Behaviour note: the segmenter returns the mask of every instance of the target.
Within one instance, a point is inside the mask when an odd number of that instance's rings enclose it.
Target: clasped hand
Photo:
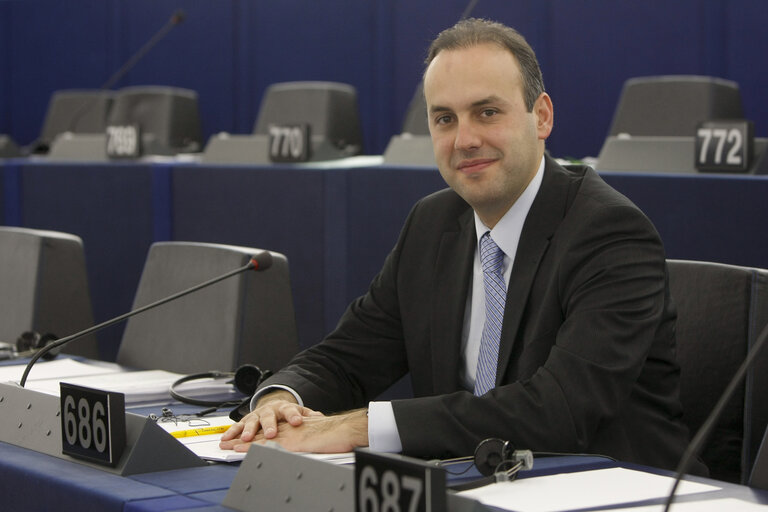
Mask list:
[[[368,446],[366,409],[361,409],[328,416],[298,404],[291,393],[280,390],[268,394],[261,398],[254,409],[226,431],[221,438],[220,447],[245,453],[253,442],[262,444],[270,440],[275,441],[287,450],[299,452],[330,453],[348,452],[359,446]]]

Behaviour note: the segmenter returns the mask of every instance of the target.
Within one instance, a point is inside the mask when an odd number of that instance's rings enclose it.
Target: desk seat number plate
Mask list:
[[[62,452],[67,455],[113,467],[118,463],[126,445],[125,399],[124,394],[83,387],[61,382],[60,387],[62,442]]]
[[[695,140],[695,166],[700,171],[729,172],[745,172],[749,170],[752,162],[754,147],[754,130],[752,121],[740,120],[724,121],[709,121],[700,123],[697,129]]]
[[[445,469],[424,461],[398,455],[372,452],[366,449],[356,449],[355,454],[355,512],[436,512],[446,510]]]

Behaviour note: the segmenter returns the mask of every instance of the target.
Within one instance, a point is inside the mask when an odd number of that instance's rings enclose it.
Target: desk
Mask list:
[[[349,302],[364,292],[397,239],[403,221],[416,199],[446,186],[435,168],[382,165],[333,168],[330,164],[295,167],[287,165],[257,166],[156,162],[85,164],[19,160],[0,162],[1,186],[0,210],[7,224],[69,232],[79,235],[84,241],[96,322],[101,322],[129,310],[147,251],[153,241],[177,240],[225,243],[271,249],[285,254],[289,259],[300,346],[311,346],[333,328]],[[768,217],[768,176],[731,175],[687,175],[602,172],[604,179],[639,205],[651,218],[664,240],[669,258],[708,260],[741,265],[768,267],[768,238],[760,222]],[[103,359],[114,360],[122,331],[122,325],[100,333]]]
[[[238,469],[238,464],[215,464],[204,467],[166,471],[122,477],[0,442],[0,508],[11,511],[47,511],[59,510],[111,512],[148,512],[193,510],[199,512],[226,511],[230,509],[221,505]],[[600,457],[573,457],[536,458],[533,470],[520,473],[520,479],[570,472],[616,467],[618,465]],[[713,494],[711,498],[733,497],[752,502],[768,503],[768,493],[740,486],[698,478],[691,479],[720,486],[724,489]]]
[[[138,512],[192,510],[221,511],[227,509],[221,505],[239,469],[239,464],[209,464],[205,466],[135,474],[124,477],[114,473],[13,445],[6,442],[0,442],[0,510],[27,511],[73,510],[82,511],[134,511]],[[521,472],[518,478],[523,479],[558,474],[622,467],[667,475],[668,472],[622,464],[603,456],[564,456],[536,457],[532,470]],[[722,487],[712,498],[736,497],[750,501],[761,500],[768,504],[768,493],[757,491],[741,486],[691,477],[695,481],[707,482]],[[132,405],[128,408],[132,413],[144,417],[152,413],[160,415],[163,407],[169,407],[176,416],[192,414],[200,410],[199,406],[181,404],[170,400],[164,403]],[[464,471],[469,464],[452,465],[447,476],[449,483],[461,483],[480,476],[474,468]],[[15,361],[4,361],[1,366],[11,365]],[[26,360],[19,360],[16,364],[25,364]]]

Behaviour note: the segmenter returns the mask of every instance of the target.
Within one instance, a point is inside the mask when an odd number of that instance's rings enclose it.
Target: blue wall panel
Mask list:
[[[263,92],[270,83],[289,80],[332,80],[350,83],[358,89],[366,153],[381,154],[391,136],[400,131],[405,110],[420,79],[425,48],[436,33],[459,19],[469,0],[322,0],[284,0],[277,2],[254,0],[72,0],[0,0],[0,133],[10,133],[20,144],[28,144],[38,135],[50,95],[54,90],[75,87],[98,87],[181,7],[188,15],[119,85],[166,84],[198,90],[205,138],[216,132],[250,133]],[[763,26],[768,17],[768,3],[763,0],[647,0],[642,2],[623,0],[478,0],[472,15],[495,18],[521,30],[538,53],[555,106],[556,126],[548,145],[554,156],[596,156],[605,138],[623,82],[632,77],[662,74],[708,74],[736,80],[742,87],[746,117],[755,121],[756,135],[768,135],[768,103],[761,99],[768,83],[768,69],[762,65],[768,36]]]
[[[237,106],[234,100],[236,77],[235,57],[236,40],[232,30],[235,14],[233,2],[212,2],[205,0],[186,0],[181,3],[175,0],[135,0],[121,3],[119,11],[121,42],[118,55],[113,65],[114,70],[127,60],[166,23],[181,4],[185,15],[184,21],[176,25],[115,88],[119,88],[127,85],[152,84],[176,86],[195,90],[198,94],[202,127],[206,134],[232,130]]]
[[[672,3],[662,0],[609,2],[594,0],[578,2],[554,0],[551,21],[547,31],[552,58],[543,69],[546,83],[555,107],[555,128],[549,145],[558,149],[557,156],[596,156],[608,131],[623,84],[630,77],[670,74],[708,74],[703,64],[706,47],[701,38],[706,1],[682,0]]]
[[[115,2],[100,0],[79,0],[75,2],[32,1],[11,2],[11,13],[2,13],[10,16],[10,49],[9,69],[4,70],[0,81],[7,82],[6,89],[7,96],[3,98],[9,111],[12,137],[20,144],[28,144],[39,135],[52,91],[73,88],[95,88],[102,84],[113,68],[107,52],[114,40],[107,23]]]
[[[325,193],[325,181],[330,174],[311,170],[284,169],[276,175],[273,170],[234,166],[228,167],[179,167],[173,169],[173,231],[175,239],[180,240],[230,244],[272,250],[285,254],[289,261],[299,340],[304,347],[314,343],[324,335],[324,271],[329,262],[324,259],[322,248],[327,247],[324,212],[329,207]]]
[[[725,20],[727,31],[727,44],[725,45],[728,67],[727,71],[729,76],[740,84],[746,117],[754,121],[756,134],[764,136],[768,133],[768,101],[765,96],[768,89],[768,69],[766,55],[768,51],[768,31],[766,27],[768,20],[768,1],[735,0],[731,2],[732,8],[728,10]]]

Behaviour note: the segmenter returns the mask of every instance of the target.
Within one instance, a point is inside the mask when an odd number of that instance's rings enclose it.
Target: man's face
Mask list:
[[[447,183],[472,206],[486,225],[492,227],[514,203],[536,173],[544,150],[544,141],[551,132],[553,116],[551,99],[544,93],[537,99],[532,112],[527,111],[523,96],[523,81],[517,60],[510,52],[493,44],[481,44],[470,48],[442,51],[431,62],[425,74],[424,88],[434,153],[441,174]]]

